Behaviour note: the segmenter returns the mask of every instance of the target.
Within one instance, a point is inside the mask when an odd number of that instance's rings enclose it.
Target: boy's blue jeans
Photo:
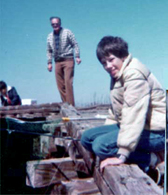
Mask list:
[[[81,143],[86,149],[92,152],[93,152],[103,160],[109,157],[112,157],[116,155],[118,150],[117,144],[117,140],[119,129],[118,125],[106,125],[98,127],[87,130],[82,134]],[[165,130],[161,131],[152,131],[144,130],[142,134],[138,144],[135,151],[131,153],[129,157],[127,162],[132,163],[138,164],[143,170],[147,171],[149,167],[151,152],[156,152],[163,151],[165,147]]]

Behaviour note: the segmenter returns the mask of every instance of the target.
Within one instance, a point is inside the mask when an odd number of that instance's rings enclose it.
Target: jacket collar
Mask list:
[[[132,55],[130,53],[124,61],[119,73],[117,80],[121,77],[125,69],[128,65],[132,59]]]
[[[11,86],[7,86],[7,90],[8,92],[13,88]]]

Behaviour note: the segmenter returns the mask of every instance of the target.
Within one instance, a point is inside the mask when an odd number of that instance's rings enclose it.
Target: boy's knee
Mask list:
[[[113,147],[110,147],[108,143],[105,142],[107,141],[100,139],[102,138],[99,138],[97,139],[93,142],[92,147],[93,152],[103,160],[103,159],[107,158],[116,154],[118,150],[118,148],[115,142],[113,145]]]
[[[104,144],[96,140],[95,140],[92,145],[92,149],[96,155],[100,157],[101,159],[102,157],[102,155],[106,152],[105,149],[106,151]]]
[[[94,143],[92,146],[92,148],[94,152],[98,157],[101,150],[101,148],[99,144]]]

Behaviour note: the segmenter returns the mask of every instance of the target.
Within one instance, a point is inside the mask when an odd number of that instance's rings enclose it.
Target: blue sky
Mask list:
[[[135,0],[84,0],[28,0],[1,0],[0,5],[0,80],[4,80],[10,85],[15,86],[21,97],[22,98],[28,98],[37,99],[38,103],[57,102],[61,101],[56,85],[54,72],[50,73],[47,70],[46,45],[46,40],[47,36],[52,30],[49,21],[49,16],[59,16],[62,20],[62,26],[71,30],[75,35],[80,47],[82,63],[75,67],[74,89],[76,104],[87,104],[95,100],[101,102],[107,101],[109,96],[109,84],[110,80],[108,75],[99,63],[95,53],[97,44],[103,36],[108,35],[120,36],[128,42],[131,54],[142,62],[154,73],[165,89],[168,89],[168,67],[167,63],[168,49],[168,14],[167,10],[168,4],[168,0]]]

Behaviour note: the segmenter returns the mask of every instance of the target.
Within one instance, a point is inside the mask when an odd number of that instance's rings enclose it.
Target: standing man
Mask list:
[[[51,72],[52,70],[52,57],[54,58],[55,64],[55,73],[58,90],[59,90],[61,98],[63,102],[67,102],[72,105],[75,106],[74,96],[73,91],[73,87],[74,67],[75,64],[74,59],[74,52],[77,64],[80,64],[81,62],[79,48],[77,42],[76,42],[74,34],[69,30],[61,27],[61,19],[58,17],[51,17],[50,19],[51,25],[53,28],[53,32],[52,32],[48,35],[47,42],[47,47],[48,67],[48,71]]]

